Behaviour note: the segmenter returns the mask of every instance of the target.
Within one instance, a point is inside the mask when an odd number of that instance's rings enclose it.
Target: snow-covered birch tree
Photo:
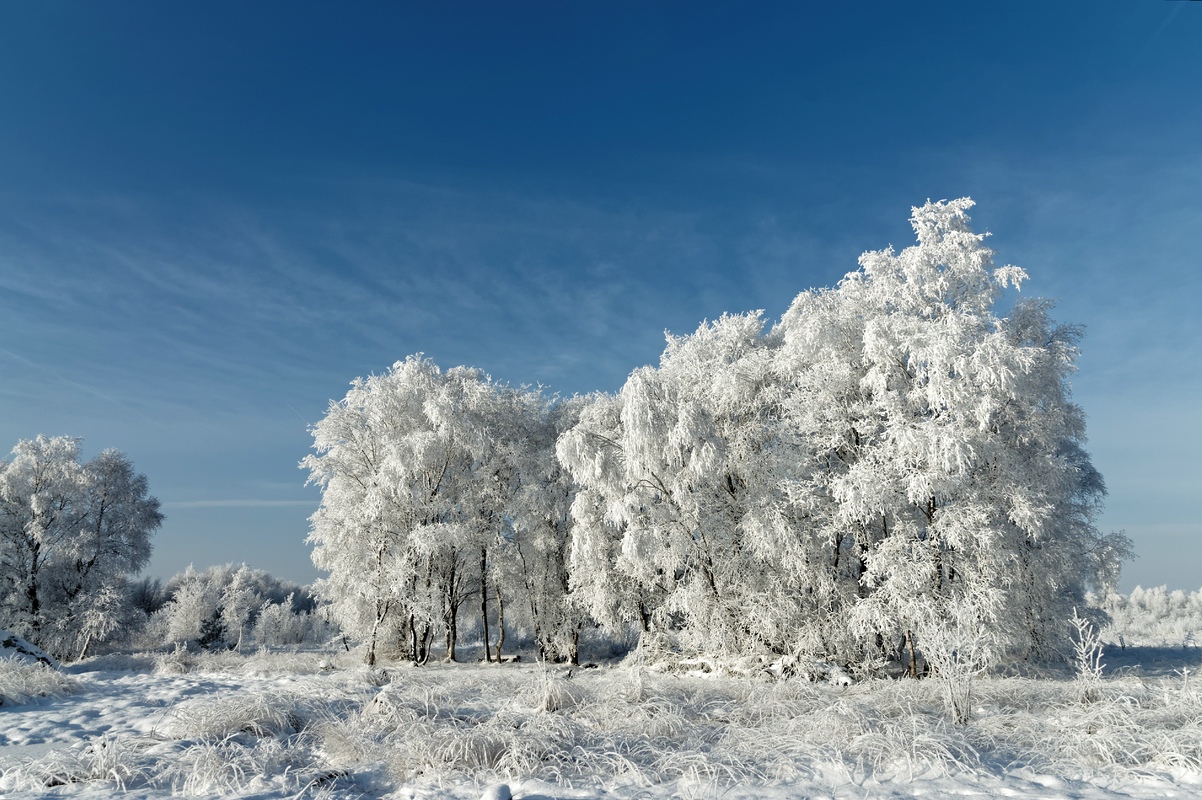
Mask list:
[[[560,440],[557,453],[582,487],[574,508],[577,519],[573,558],[597,560],[588,568],[578,564],[579,589],[598,619],[635,618],[647,629],[678,631],[697,650],[728,655],[751,651],[787,651],[793,649],[803,609],[798,600],[805,577],[785,570],[797,534],[782,492],[782,469],[791,466],[795,453],[787,452],[778,422],[779,388],[772,382],[771,355],[777,337],[765,334],[759,313],[725,316],[686,337],[670,337],[659,367],[635,370],[615,400],[598,399]]]
[[[370,663],[382,646],[420,662],[428,657],[434,632],[442,631],[447,657],[454,659],[461,617],[470,598],[479,599],[484,637],[488,642],[489,597],[503,601],[494,560],[507,549],[505,534],[513,522],[508,509],[521,484],[519,453],[530,427],[524,418],[537,411],[528,393],[495,384],[478,371],[460,366],[443,372],[429,360],[415,356],[397,364],[385,375],[356,380],[345,399],[331,405],[326,417],[313,428],[315,453],[301,463],[322,491],[322,504],[312,519],[313,562],[331,574],[319,584],[346,631],[365,642]]]
[[[579,397],[547,400],[535,393],[524,392],[525,411],[516,418],[524,423],[522,435],[513,440],[512,459],[517,468],[519,486],[506,511],[512,528],[502,537],[497,555],[498,591],[507,591],[521,617],[528,615],[540,657],[577,663],[579,634],[589,615],[571,595],[569,552],[573,523],[571,508],[576,490],[575,482],[554,455],[556,439],[576,422],[587,400]]]
[[[130,459],[116,450],[106,450],[88,462],[80,463],[78,438],[42,436],[16,444],[10,461],[0,462],[0,591],[0,607],[10,626],[60,657],[80,653],[81,647],[104,638],[116,628],[115,617],[122,613],[121,604],[114,602],[127,575],[138,572],[150,558],[150,536],[163,522],[158,501],[149,495],[146,477],[135,472]]]
[[[994,310],[1005,286],[1020,284],[1026,273],[1014,267],[993,268],[991,252],[967,224],[971,201],[964,199],[915,208],[912,222],[919,242],[896,255],[892,250],[867,253],[832,295],[855,315],[849,331],[847,314],[825,315],[803,294],[782,322],[783,334],[829,325],[856,343],[850,376],[859,380],[839,393],[851,425],[829,431],[845,440],[826,454],[839,465],[814,490],[828,493],[838,510],[830,519],[830,539],[848,542],[861,566],[859,597],[851,615],[852,629],[887,641],[901,635],[910,651],[925,629],[946,627],[953,620],[971,620],[973,629],[963,635],[974,640],[983,661],[1033,652],[1045,656],[1064,642],[1066,614],[1082,601],[1087,581],[1105,579],[1126,547],[1121,537],[1104,537],[1092,526],[1093,516],[1104,489],[1084,450],[1084,423],[1080,409],[1069,401],[1069,379],[1076,355],[1074,330],[1050,325],[1045,304],[1021,303],[1007,319]],[[795,374],[801,399],[790,408],[831,401],[824,382],[828,368],[815,360]]]

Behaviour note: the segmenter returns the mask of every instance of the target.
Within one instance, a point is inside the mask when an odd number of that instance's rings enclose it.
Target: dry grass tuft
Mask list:
[[[80,682],[58,670],[41,663],[30,663],[7,659],[0,659],[0,706],[12,706],[26,704],[44,698],[58,697],[75,693],[80,690]]]

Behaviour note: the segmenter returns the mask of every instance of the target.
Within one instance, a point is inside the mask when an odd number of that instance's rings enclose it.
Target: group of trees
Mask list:
[[[770,330],[759,313],[728,315],[668,342],[659,366],[635,369],[619,393],[558,400],[496,384],[463,366],[443,373],[428,360],[413,356],[384,375],[361,379],[313,430],[316,452],[302,463],[324,495],[310,532],[314,562],[331,575],[320,587],[346,629],[366,642],[370,662],[381,645],[422,661],[437,630],[454,658],[460,611],[475,600],[488,651],[490,619],[503,638],[506,616],[519,607],[548,653],[574,658],[576,636],[587,618],[617,632],[631,625],[692,650],[720,655],[795,654],[860,666],[898,658],[915,667],[917,651],[985,663],[1004,658],[1051,656],[1063,646],[1073,607],[1084,607],[1086,587],[1111,584],[1128,547],[1124,536],[1100,534],[1093,523],[1106,489],[1084,450],[1084,414],[1069,398],[1079,330],[1052,323],[1047,302],[1020,300],[1005,318],[994,312],[1004,290],[1027,277],[1020,268],[992,266],[992,253],[968,225],[969,199],[916,207],[912,219],[917,245],[868,253],[835,289],[803,292]]]
[[[659,365],[635,369],[619,392],[561,399],[495,383],[477,369],[443,369],[413,355],[382,375],[359,379],[313,428],[314,452],[301,463],[323,494],[310,531],[314,563],[330,574],[316,586],[342,630],[365,643],[369,664],[383,651],[420,662],[430,657],[436,638],[452,660],[466,626],[482,638],[485,658],[500,658],[507,631],[525,630],[545,657],[576,660],[580,631],[593,622],[618,635],[632,629],[671,646],[719,656],[797,655],[868,668],[885,660],[988,663],[1007,658],[1052,656],[1064,646],[1073,609],[1086,607],[1086,588],[1111,586],[1129,546],[1124,536],[1099,534],[1094,522],[1106,489],[1085,450],[1084,416],[1069,396],[1080,331],[1053,323],[1046,301],[1019,300],[1005,317],[996,312],[1004,291],[1027,277],[1016,267],[993,267],[991,252],[970,228],[966,198],[913,209],[914,247],[866,253],[836,288],[803,292],[771,328],[760,313],[730,314],[668,341]],[[150,558],[149,536],[163,522],[158,503],[124,454],[111,450],[81,464],[77,439],[40,437],[20,442],[0,468],[0,610],[6,625],[59,655],[81,655],[130,619],[138,603],[162,640],[240,647],[249,635],[274,644],[329,631],[298,596],[278,597],[279,583],[244,566],[185,573],[165,592],[126,583]]]
[[[175,576],[157,593],[158,601],[142,610],[146,613],[144,640],[152,644],[171,644],[213,649],[241,649],[248,643],[264,646],[285,646],[324,641],[337,632],[317,611],[316,600],[305,587],[275,578],[265,571],[244,565],[225,564],[198,571],[191,567]]]
[[[269,645],[293,645],[331,637],[337,629],[315,611],[316,600],[306,589],[242,565],[216,566],[199,573],[191,568],[162,585],[157,579],[131,580],[148,562],[151,551],[150,537],[163,521],[158,500],[149,495],[146,476],[137,473],[128,457],[109,449],[81,463],[78,438],[41,436],[17,443],[8,461],[0,461],[0,627],[17,633],[61,658],[83,658],[94,645],[109,641],[213,647],[240,647],[247,641]]]
[[[159,502],[149,494],[146,477],[135,472],[128,457],[110,449],[81,464],[78,438],[41,436],[17,443],[10,460],[0,462],[0,616],[6,626],[59,656],[82,656],[93,643],[101,641],[121,627],[130,610],[125,584],[128,576],[137,573],[150,558],[150,534],[162,524]]]
[[[1110,616],[1111,620],[1105,633],[1107,640],[1122,646],[1181,647],[1202,647],[1202,590],[1187,593],[1181,590],[1168,590],[1166,586],[1146,588],[1137,586],[1128,596],[1113,591],[1091,597],[1092,601]]]

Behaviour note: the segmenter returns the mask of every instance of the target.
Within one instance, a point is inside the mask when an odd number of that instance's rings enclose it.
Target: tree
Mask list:
[[[866,253],[836,289],[802,292],[776,326],[766,333],[759,314],[725,316],[685,337],[670,337],[659,366],[634,371],[616,398],[597,397],[556,445],[559,457],[581,487],[574,503],[573,572],[594,616],[611,623],[633,618],[700,651],[797,653],[859,666],[883,657],[907,657],[913,669],[923,643],[973,640],[974,660],[1050,655],[1067,642],[1066,620],[1088,585],[1112,581],[1129,545],[1121,535],[1102,536],[1093,525],[1105,488],[1084,449],[1084,415],[1071,401],[1068,380],[1076,355],[1077,329],[1052,324],[1046,302],[1021,301],[1007,318],[994,313],[1003,290],[1025,279],[1022,269],[992,266],[992,253],[968,226],[969,199],[913,208],[915,247]]]
[[[0,563],[4,568],[0,583],[0,607],[17,631],[61,656],[75,652],[82,646],[104,638],[116,627],[111,620],[121,604],[116,602],[125,577],[140,570],[150,558],[150,534],[163,523],[157,499],[148,495],[147,480],[120,451],[108,450],[82,465],[79,460],[78,438],[40,436],[17,443],[10,461],[0,462]]]
[[[427,359],[412,356],[381,376],[356,380],[344,400],[331,404],[325,418],[312,428],[316,452],[300,464],[310,472],[309,480],[322,488],[322,504],[310,520],[314,563],[331,574],[317,585],[345,630],[367,643],[366,661],[373,664],[384,641],[418,661],[425,661],[435,629],[443,629],[447,658],[454,660],[461,609],[487,579],[488,547],[504,524],[503,510],[513,485],[512,472],[504,463],[506,436],[499,423],[505,407],[521,408],[512,398],[513,391],[493,384],[480,371],[459,367],[444,372]]]
[[[224,642],[225,630],[222,623],[221,602],[224,583],[217,574],[222,568],[215,568],[199,574],[191,564],[184,572],[174,578],[172,596],[159,613],[165,621],[167,642],[208,647]]]
[[[810,476],[805,494],[829,499],[830,512],[819,517],[822,538],[848,550],[860,573],[849,621],[865,642],[904,639],[913,666],[915,642],[944,635],[949,619],[968,624],[981,660],[1056,653],[1067,640],[1066,620],[1073,606],[1082,604],[1086,585],[1113,577],[1127,544],[1122,536],[1101,536],[1092,523],[1105,490],[1084,449],[1084,420],[1080,408],[1070,402],[1069,378],[1076,355],[1077,330],[1051,324],[1045,302],[1020,302],[1008,318],[993,313],[1003,289],[1027,277],[1016,267],[993,268],[991,252],[968,226],[969,199],[914,208],[912,223],[919,242],[899,253],[888,250],[864,254],[860,267],[830,293],[801,295],[780,324],[794,389],[786,420],[808,440],[824,444],[813,452],[828,466]],[[831,359],[840,359],[845,369],[831,381]]]
[[[244,633],[254,611],[262,605],[263,601],[252,585],[251,569],[243,563],[222,593],[221,620],[228,637],[236,636],[232,649],[240,650],[243,641]]]
[[[441,630],[447,659],[455,660],[463,613],[475,599],[485,658],[491,660],[494,625],[499,659],[508,625],[530,623],[538,649],[545,657],[574,661],[584,613],[570,598],[566,560],[572,522],[569,511],[576,487],[553,453],[557,436],[575,421],[583,402],[548,399],[535,391],[498,385],[476,370],[458,366],[445,372],[421,356],[411,356],[384,375],[356,380],[345,399],[331,405],[326,417],[313,428],[315,453],[301,463],[322,490],[322,504],[312,519],[313,562],[331,574],[318,585],[344,630],[364,641],[369,664],[383,647],[421,663],[429,656],[432,637]]]
[[[779,465],[772,451],[779,446],[779,433],[772,418],[774,388],[769,384],[772,340],[765,338],[760,314],[727,315],[685,337],[670,337],[658,368],[645,367],[633,372],[613,404],[600,399],[559,442],[559,456],[584,489],[573,508],[577,516],[575,553],[608,554],[612,561],[575,569],[594,616],[636,618],[648,629],[678,631],[696,650],[727,655],[756,650],[787,650],[799,613],[793,576],[781,571],[783,543],[774,533],[784,529],[774,517],[781,507]],[[614,590],[626,596],[623,610],[612,608]],[[594,503],[605,509],[599,517],[588,507]]]
[[[146,583],[140,593],[152,595],[141,600],[142,607],[155,606],[149,610],[157,619],[157,625],[165,642],[206,647],[229,647],[241,649],[247,630],[255,628],[261,608],[286,606],[281,613],[292,614],[294,610],[307,612],[313,609],[315,600],[308,590],[291,582],[278,579],[263,570],[233,563],[213,566],[199,572],[191,565],[182,573],[172,577],[165,588]]]

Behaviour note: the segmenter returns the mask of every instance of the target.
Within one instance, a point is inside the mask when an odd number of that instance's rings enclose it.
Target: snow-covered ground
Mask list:
[[[0,659],[0,796],[14,798],[127,796],[446,798],[833,798],[1008,797],[1059,798],[1192,798],[1202,793],[1202,651],[1192,648],[1129,648],[1108,653],[1108,677],[1091,691],[1068,676],[979,678],[973,685],[973,719],[964,726],[949,723],[938,680],[882,680],[851,684],[661,673],[628,663],[572,670],[535,664],[402,666],[370,671],[348,654],[289,653],[104,656],[59,671]]]

